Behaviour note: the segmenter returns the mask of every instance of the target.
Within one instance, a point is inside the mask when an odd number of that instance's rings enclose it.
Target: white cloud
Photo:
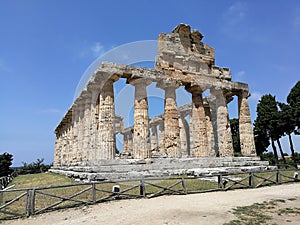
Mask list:
[[[261,99],[262,95],[260,92],[255,91],[251,93],[250,100],[257,101],[259,101]]]
[[[99,56],[102,54],[103,54],[104,50],[104,46],[102,45],[98,42],[97,42],[93,44],[91,48],[90,48],[93,53],[93,55],[98,57]]]
[[[97,58],[98,57],[105,52],[104,47],[100,42],[89,43],[86,41],[85,40],[79,54],[79,57],[91,57],[91,56],[95,58],[95,57]]]
[[[242,70],[242,71],[237,72],[235,75],[237,78],[243,78],[246,74],[246,72]]]
[[[225,20],[225,26],[234,26],[240,23],[244,20],[246,16],[246,12],[247,8],[245,3],[240,2],[236,2],[229,6],[229,7],[225,12],[223,16]]]

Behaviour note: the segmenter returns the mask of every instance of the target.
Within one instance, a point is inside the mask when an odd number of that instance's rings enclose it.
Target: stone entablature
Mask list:
[[[249,92],[247,84],[232,81],[229,68],[221,68],[214,65],[214,49],[201,42],[203,35],[197,31],[190,31],[190,26],[181,24],[175,28],[171,34],[160,34],[158,41],[158,52],[155,69],[144,68],[108,62],[101,63],[71,107],[55,130],[56,140],[54,166],[81,165],[90,165],[97,161],[114,159],[116,147],[116,133],[122,133],[124,137],[124,152],[131,152],[131,156],[136,159],[143,159],[163,155],[163,157],[177,158],[186,157],[219,157],[233,156],[233,150],[227,105],[232,99],[234,95],[238,96],[239,102],[240,135],[242,155],[247,156],[255,156],[255,148],[249,108],[248,103]],[[121,116],[115,115],[113,83],[121,78],[126,78],[128,85],[135,86],[134,115],[134,128],[124,129]],[[165,114],[149,121],[148,113],[147,86],[153,82],[157,82],[157,88],[163,89],[165,93]],[[183,85],[192,96],[192,102],[187,110],[178,108],[176,104],[176,89]],[[190,125],[184,118],[188,110],[190,117]],[[202,95],[207,90],[211,91],[205,100]]]

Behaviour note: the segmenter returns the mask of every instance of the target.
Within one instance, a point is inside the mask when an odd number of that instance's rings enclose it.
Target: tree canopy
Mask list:
[[[0,154],[0,177],[9,175],[12,171],[10,168],[10,167],[12,164],[13,159],[13,155],[10,154],[6,152],[2,154]]]

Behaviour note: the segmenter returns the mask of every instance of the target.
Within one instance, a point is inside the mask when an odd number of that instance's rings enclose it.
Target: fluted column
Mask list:
[[[78,103],[79,108],[78,109],[79,116],[78,125],[78,151],[76,153],[77,157],[76,161],[77,165],[78,163],[82,163],[83,157],[83,149],[84,131],[84,100],[82,99],[80,99]]]
[[[167,157],[174,157],[178,158],[181,157],[180,144],[180,135],[178,115],[178,111],[176,101],[176,95],[175,91],[179,86],[174,82],[166,82],[162,81],[157,84],[157,86],[165,91],[164,118],[164,151],[167,155]]]
[[[162,119],[159,123],[158,131],[159,147],[158,151],[161,153],[164,153],[164,148],[165,150],[164,145],[164,122]]]
[[[84,102],[83,122],[83,137],[82,142],[83,140],[82,149],[82,161],[86,163],[89,163],[90,156],[90,148],[91,144],[90,137],[91,136],[90,131],[91,113],[91,101],[92,103],[91,94],[92,96],[91,92],[87,92],[82,94],[82,97],[83,95],[85,99]]]
[[[239,132],[240,136],[241,152],[243,156],[256,156],[254,137],[253,133],[253,129],[251,120],[250,111],[248,103],[249,92],[243,92],[238,95],[239,113]]]
[[[148,107],[148,103],[146,87],[152,82],[144,79],[135,79],[127,81],[132,85],[135,86],[134,112],[134,121],[133,144],[133,154],[134,158],[139,159],[143,159],[151,157],[150,152],[150,135],[149,124]]]
[[[153,123],[155,124],[151,124],[151,150],[152,154],[155,153],[159,152],[158,151],[158,143],[157,128],[157,124]]]
[[[79,135],[79,115],[78,104],[77,106],[75,102],[73,109],[72,115],[73,127],[73,134],[72,149],[70,153],[70,158],[69,156],[70,162],[70,164],[74,164],[76,162],[77,158],[78,146],[79,138],[78,133]]]
[[[128,133],[127,139],[128,138],[127,150],[131,155],[133,151],[133,135],[131,131]]]
[[[227,107],[226,98],[222,90],[211,90],[211,92],[216,98],[216,113],[218,140],[219,156],[224,157],[229,156],[234,156],[232,139],[231,130],[229,119],[228,109]]]
[[[205,111],[204,109],[202,95],[202,91],[200,87],[198,86],[192,86],[185,89],[188,91],[192,94],[192,111],[190,119],[190,144],[191,148],[190,149],[192,158],[193,157],[208,157],[208,141],[206,123]]]
[[[124,154],[126,152],[128,152],[128,133],[123,133],[123,150]]]
[[[182,157],[186,157],[188,156],[187,145],[187,139],[185,123],[186,123],[185,119],[182,114],[181,116],[180,114],[179,121],[180,137],[180,143],[181,155]]]
[[[104,160],[114,159],[115,156],[116,146],[114,127],[115,110],[114,101],[114,93],[113,86],[114,80],[110,79],[106,81],[100,93],[99,100],[99,110],[98,133],[98,159],[106,159]]]
[[[91,96],[90,113],[90,126],[89,124],[90,134],[89,141],[90,141],[89,145],[89,149],[88,160],[89,164],[93,166],[94,162],[98,160],[98,133],[98,129],[99,123],[98,125],[99,115],[99,97],[100,87],[96,85],[90,85]]]
[[[56,166],[61,166],[62,164],[61,160],[62,156],[61,158],[62,152],[62,136],[60,131],[56,133],[55,150],[53,165]]]
[[[214,133],[212,121],[212,117],[211,112],[209,107],[204,107],[206,120],[207,137],[208,143],[208,156],[211,157],[216,157],[215,144],[214,137]]]

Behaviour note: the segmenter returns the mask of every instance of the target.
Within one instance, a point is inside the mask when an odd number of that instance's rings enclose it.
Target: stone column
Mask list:
[[[205,107],[204,106],[205,111],[206,123],[207,134],[208,144],[208,157],[216,157],[215,147],[214,134],[213,126],[212,121],[212,117],[211,113],[210,108],[209,106]]]
[[[56,131],[56,140],[55,147],[54,162],[54,166],[62,166],[61,158],[62,150],[62,136],[60,130],[58,131]]]
[[[191,156],[194,157],[208,157],[208,141],[206,123],[205,111],[204,109],[202,95],[202,91],[200,87],[198,86],[193,86],[185,89],[190,92],[192,95],[192,111],[190,119],[190,146]]]
[[[128,133],[123,133],[123,153],[128,152]]]
[[[158,153],[158,143],[157,128],[157,124],[156,125],[155,123],[150,125],[151,127],[151,150],[152,154],[154,154]]]
[[[83,149],[84,131],[84,101],[83,99],[79,99],[78,104],[78,112],[79,116],[78,123],[78,151],[76,152],[77,158],[76,162],[77,164],[80,163],[81,165],[83,158]]]
[[[82,142],[83,140],[82,149],[82,161],[87,165],[89,162],[90,156],[90,149],[91,143],[90,138],[91,136],[90,131],[91,113],[91,108],[92,98],[91,100],[92,95],[91,92],[85,92],[87,93],[82,93],[82,97],[83,95],[85,99],[84,102],[83,123],[83,137]]]
[[[77,159],[78,148],[79,136],[78,138],[79,130],[79,112],[77,103],[76,102],[73,106],[72,111],[73,131],[73,136],[72,147],[72,151],[70,153],[70,158],[69,156],[70,162],[70,164],[74,164],[75,163]]]
[[[165,150],[164,145],[164,122],[162,119],[159,123],[158,136],[159,142],[159,146],[158,150],[160,153],[164,153],[164,148]]]
[[[66,131],[65,127],[63,127],[62,136],[62,155],[61,153],[62,159],[61,157],[62,163],[63,165],[67,165],[67,142]]]
[[[131,131],[129,132],[128,133],[128,142],[126,143],[128,143],[127,147],[127,151],[132,155],[133,149],[133,135]]]
[[[243,92],[238,95],[239,113],[239,132],[240,136],[241,152],[243,156],[256,156],[255,145],[254,139],[253,130],[248,102],[248,97],[250,96],[248,92]]]
[[[216,98],[216,113],[218,140],[219,156],[224,157],[230,157],[234,155],[232,139],[230,123],[229,122],[229,117],[226,99],[222,90],[218,90],[214,89],[216,90],[211,90],[211,92]]]
[[[179,86],[174,82],[166,82],[162,81],[156,85],[160,88],[164,89],[165,93],[165,102],[164,109],[165,107],[164,116],[164,151],[167,155],[167,157],[176,158],[177,158],[181,157],[180,144],[180,133],[179,126],[178,113],[176,101],[176,95],[175,91]]]
[[[103,159],[105,160],[114,159],[116,150],[116,145],[114,127],[115,110],[114,101],[114,95],[113,84],[115,80],[110,79],[106,81],[100,93],[99,100],[99,106],[98,141],[98,159]]]
[[[131,85],[135,86],[134,112],[134,121],[133,144],[133,157],[137,159],[143,159],[151,157],[150,152],[150,132],[149,127],[148,104],[146,87],[152,82],[145,79],[134,79],[128,81]]]
[[[186,123],[185,119],[183,115],[180,115],[179,120],[180,137],[180,143],[181,155],[182,157],[186,157],[188,156],[187,143],[187,139],[185,123]]]
[[[98,151],[98,129],[99,123],[98,125],[99,115],[99,97],[100,87],[96,85],[90,85],[91,95],[90,115],[90,127],[89,125],[90,132],[90,136],[89,141],[90,139],[88,160],[90,165],[93,165],[95,161],[99,160],[97,157],[99,156]]]

